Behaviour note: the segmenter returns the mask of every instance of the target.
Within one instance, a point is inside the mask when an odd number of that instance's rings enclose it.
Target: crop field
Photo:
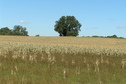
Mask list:
[[[44,37],[12,36],[0,36],[0,84],[126,84],[126,39],[102,38],[80,37]]]

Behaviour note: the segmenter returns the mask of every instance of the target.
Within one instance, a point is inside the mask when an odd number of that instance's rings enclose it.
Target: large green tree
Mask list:
[[[54,30],[59,33],[60,36],[77,36],[79,33],[81,25],[77,19],[73,16],[63,16],[57,21],[56,22],[56,23],[54,27],[55,27]]]

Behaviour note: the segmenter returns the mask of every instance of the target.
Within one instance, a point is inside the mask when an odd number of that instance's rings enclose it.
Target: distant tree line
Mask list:
[[[95,36],[97,35],[91,37],[99,37],[110,38],[125,38],[123,37],[117,37],[117,35],[107,36],[106,37],[102,36]]]
[[[15,25],[13,29],[9,29],[8,27],[1,28],[0,31],[0,35],[13,35],[24,36],[28,36],[28,31],[26,31],[26,28],[19,25]]]
[[[59,36],[78,36],[79,35],[79,31],[81,31],[81,29],[80,29],[82,25],[81,24],[74,16],[62,16],[60,19],[55,22],[56,24],[54,26],[54,30],[59,33]],[[8,27],[1,28],[0,31],[0,35],[13,35],[24,36],[28,36],[28,31],[26,31],[26,28],[19,25],[15,25],[13,29],[9,29]],[[115,35],[111,35],[113,36],[105,36],[107,37],[101,36],[92,36],[93,37],[97,37],[112,38],[125,38],[123,37],[118,37]],[[34,36],[38,37],[41,35],[38,34]],[[86,36],[89,37],[90,37],[90,36]]]

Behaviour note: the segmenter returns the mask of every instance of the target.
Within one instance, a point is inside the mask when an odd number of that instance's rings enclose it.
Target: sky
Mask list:
[[[54,29],[55,22],[62,16],[75,16],[75,17],[82,25],[80,33],[79,31],[79,36],[91,36],[95,35],[100,36],[110,36],[115,34],[116,35],[119,37],[125,37],[126,39],[126,0],[0,0],[0,28],[7,27],[11,28],[12,30],[15,25],[20,25],[27,28],[27,29],[29,36],[34,36],[38,34],[41,36],[59,36],[58,32],[55,32]]]

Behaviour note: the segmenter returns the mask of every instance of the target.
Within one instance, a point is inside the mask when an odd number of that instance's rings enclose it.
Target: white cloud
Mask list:
[[[20,20],[20,23],[27,24],[29,23],[23,20]]]
[[[118,25],[117,28],[126,28],[126,25]]]

